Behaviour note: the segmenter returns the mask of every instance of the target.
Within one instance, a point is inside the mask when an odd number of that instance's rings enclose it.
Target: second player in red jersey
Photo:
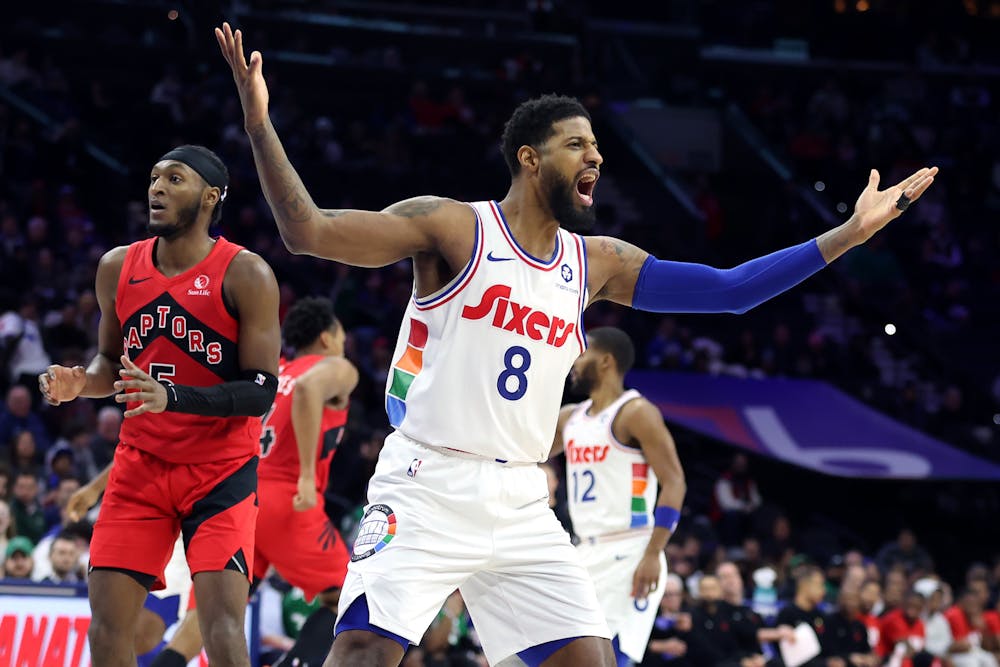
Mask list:
[[[348,555],[344,542],[324,511],[323,498],[334,450],[342,438],[347,419],[349,396],[358,382],[358,370],[343,356],[345,331],[333,313],[332,304],[325,298],[302,298],[286,314],[282,330],[286,345],[296,350],[294,356],[280,363],[277,394],[264,418],[260,438],[261,455],[258,490],[259,506],[253,567],[254,581],[263,579],[272,565],[287,582],[302,589],[309,600],[318,595],[323,605],[306,620],[293,647],[282,659],[279,665],[321,665],[332,644],[340,590],[347,571]],[[182,665],[184,650],[172,641],[152,666]],[[186,618],[177,636],[190,637],[196,630]]]

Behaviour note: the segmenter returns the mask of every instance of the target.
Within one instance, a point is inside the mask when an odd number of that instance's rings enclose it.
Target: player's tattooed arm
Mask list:
[[[587,254],[589,269],[588,288],[591,296],[590,301],[608,300],[624,305],[631,305],[633,292],[641,269],[649,254],[634,245],[612,237],[591,237],[586,239]]]

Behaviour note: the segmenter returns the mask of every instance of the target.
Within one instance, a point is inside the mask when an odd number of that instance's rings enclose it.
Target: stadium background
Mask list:
[[[347,353],[362,371],[349,433],[335,460],[329,512],[348,521],[355,515],[386,424],[380,397],[399,318],[412,285],[408,262],[373,272],[291,255],[284,250],[258,186],[235,91],[210,29],[224,18],[244,29],[247,43],[264,52],[274,125],[320,206],[378,208],[416,194],[440,194],[468,200],[502,197],[509,179],[497,147],[502,124],[519,100],[553,90],[578,96],[590,110],[606,162],[596,196],[600,232],[620,236],[662,257],[727,266],[816,235],[844,218],[873,166],[888,183],[916,165],[935,164],[943,170],[931,194],[871,242],[798,288],[742,316],[652,316],[602,304],[588,311],[587,326],[614,324],[633,334],[641,368],[714,375],[817,379],[956,449],[1000,463],[999,263],[1000,161],[996,84],[1000,75],[1000,3],[983,0],[916,2],[865,0],[620,3],[522,1],[255,1],[234,3],[84,0],[17,4],[5,8],[0,35],[0,314],[36,320],[51,361],[68,365],[89,361],[97,337],[92,277],[102,251],[144,236],[147,170],[157,156],[180,143],[204,143],[223,156],[232,178],[220,232],[267,258],[281,283],[283,312],[298,296],[330,295],[350,333]],[[996,522],[1000,499],[995,481],[850,479],[824,475],[766,456],[750,455],[750,469],[764,503],[730,546],[739,557],[746,537],[756,538],[785,570],[792,552],[823,564],[853,548],[873,558],[904,524],[913,528],[941,577],[960,587],[973,563],[986,564],[995,598],[1000,559]],[[71,449],[74,476],[90,475],[108,448],[97,428],[98,400],[45,409],[34,400],[31,419],[16,418],[8,405],[0,419],[0,468],[37,470],[50,528],[59,521],[57,451]],[[713,488],[734,455],[731,445],[670,422],[689,481],[685,518],[673,543],[701,569],[711,567],[720,533]],[[36,453],[19,460],[16,441],[30,421]],[[774,537],[773,519],[788,517],[792,535]],[[18,381],[5,355],[4,390]]]

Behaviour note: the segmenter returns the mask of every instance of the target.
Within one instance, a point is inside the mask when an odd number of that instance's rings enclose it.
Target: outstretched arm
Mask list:
[[[868,184],[856,203],[854,215],[843,224],[806,243],[784,249],[725,270],[697,264],[659,260],[632,245],[616,239],[601,237],[588,240],[588,258],[591,267],[589,288],[594,300],[609,300],[643,310],[658,312],[744,312],[792,287],[818,271],[850,249],[863,243],[903,212],[896,204],[903,195],[911,202],[917,200],[933,182],[937,167],[919,170],[893,187],[880,192],[878,171],[873,170]]]
[[[257,50],[251,53],[249,65],[245,59],[241,31],[235,31],[226,23],[215,31],[222,52],[232,70],[244,111],[246,131],[249,137],[260,182],[286,248],[295,254],[306,254],[359,266],[371,267],[384,266],[419,253],[442,254],[453,268],[461,267],[468,260],[471,244],[474,215],[467,205],[449,199],[429,196],[412,198],[392,205],[380,212],[343,209],[321,209],[316,205],[287,156],[268,115],[268,92],[262,72],[262,55]],[[465,223],[468,235],[456,234],[456,226]]]

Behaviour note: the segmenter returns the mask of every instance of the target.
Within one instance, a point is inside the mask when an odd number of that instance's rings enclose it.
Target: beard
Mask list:
[[[580,369],[580,371],[571,377],[570,389],[574,394],[588,397],[598,383],[597,371],[594,364],[589,364]]]
[[[596,218],[594,207],[581,207],[577,202],[576,191],[573,184],[554,171],[551,176],[545,179],[548,192],[548,203],[550,211],[563,229],[572,232],[587,232],[593,228]]]
[[[150,234],[155,235],[168,240],[175,238],[195,224],[200,207],[200,203],[196,202],[185,208],[181,208],[177,213],[177,217],[174,223],[154,221],[151,218],[147,223],[147,230]]]

